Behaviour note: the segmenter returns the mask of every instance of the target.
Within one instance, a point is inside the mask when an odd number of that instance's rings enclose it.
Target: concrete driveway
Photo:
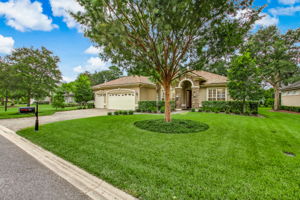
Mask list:
[[[67,120],[90,117],[107,115],[108,110],[104,109],[84,109],[82,110],[76,110],[70,111],[56,112],[55,114],[47,116],[40,116],[39,118],[39,122],[40,124],[44,124],[54,122]],[[14,131],[17,131],[21,129],[34,126],[35,122],[35,117],[30,117],[26,118],[6,119],[1,119],[0,121],[0,125],[4,126]]]
[[[49,200],[60,199],[81,200],[89,199],[89,197],[80,191],[68,182],[46,167],[17,146],[5,138],[0,135],[0,199],[7,200],[21,199],[24,200]],[[106,115],[108,111],[99,109],[89,109],[85,110],[76,110],[72,111],[58,112],[50,116],[40,116],[40,124],[44,124],[59,121],[97,116]],[[9,119],[0,120],[0,125],[4,126],[11,130],[16,131],[27,127],[34,126],[35,120],[34,116],[29,118]]]

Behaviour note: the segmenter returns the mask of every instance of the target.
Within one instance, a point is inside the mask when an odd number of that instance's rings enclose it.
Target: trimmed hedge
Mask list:
[[[123,110],[117,110],[119,111],[115,111],[112,113],[110,114],[119,115],[133,115],[134,113],[134,111],[130,110],[129,111]]]
[[[164,108],[165,102],[163,101],[139,101],[138,105],[138,109],[136,109],[142,112],[150,112],[154,113],[158,111],[156,110],[162,111],[160,110],[164,110]],[[173,101],[171,101],[171,110],[174,111],[175,109],[175,102]]]
[[[243,103],[240,101],[206,101],[202,102],[202,110],[208,112],[217,112],[215,113],[222,112],[230,113],[241,114],[243,111]],[[259,103],[257,102],[251,101],[247,101],[246,104],[246,110],[245,114],[256,114],[258,113],[258,109]]]
[[[300,107],[294,106],[280,106],[280,109],[283,110],[291,111],[296,112],[300,112]]]

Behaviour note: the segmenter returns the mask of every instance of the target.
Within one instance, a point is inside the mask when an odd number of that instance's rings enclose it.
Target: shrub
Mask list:
[[[135,126],[141,129],[147,130],[149,131],[163,133],[175,133],[179,134],[188,133],[198,132],[207,130],[209,127],[208,125],[197,121],[178,119],[174,119],[170,122],[165,122],[164,119],[151,119],[153,120],[148,120],[138,121],[134,123]]]
[[[198,112],[202,112],[203,110],[204,109],[200,108],[199,107]]]
[[[156,109],[161,110],[162,106],[163,108],[165,103],[164,101],[139,101],[138,109],[142,110],[143,111],[150,112],[150,111],[152,112],[155,107],[156,112],[158,110]],[[174,111],[175,109],[175,102],[173,101],[169,102],[171,103],[171,110]]]
[[[112,115],[112,112],[108,112],[107,115]]]
[[[193,109],[192,107],[191,112],[195,112],[196,111],[194,107]]]
[[[123,115],[128,115],[128,111],[119,111],[122,112]]]
[[[91,109],[91,108],[95,108],[95,107],[94,103],[87,103],[87,107]]]
[[[119,111],[115,111],[114,114],[115,115],[119,115]]]
[[[300,107],[294,106],[280,106],[280,109],[283,110],[291,111],[296,112],[300,112]]]
[[[136,112],[141,112],[141,109],[138,108],[137,110],[136,108]]]
[[[203,105],[202,109],[207,112],[214,112],[218,113],[219,112],[234,113],[239,114],[243,112],[243,103],[239,101],[205,101],[201,104]],[[258,113],[258,106],[259,106],[258,102],[251,101],[247,101],[246,104],[246,112],[249,113]]]
[[[161,107],[160,109],[160,113],[164,113],[165,111],[165,107]]]
[[[131,110],[129,111],[128,112],[129,115],[133,115],[135,113]]]
[[[65,107],[72,107],[81,106],[77,103],[67,103],[66,102]]]

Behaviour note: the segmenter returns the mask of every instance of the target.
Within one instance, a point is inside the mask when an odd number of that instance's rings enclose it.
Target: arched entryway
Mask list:
[[[188,109],[192,108],[192,83],[188,80],[186,80],[181,83],[182,93],[182,107],[186,109]]]

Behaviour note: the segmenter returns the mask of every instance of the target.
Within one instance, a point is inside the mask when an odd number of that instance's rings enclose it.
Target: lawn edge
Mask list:
[[[52,171],[70,183],[92,199],[114,200],[118,199],[123,200],[138,200],[134,197],[117,188],[106,182],[90,174],[78,167],[65,160],[46,150],[24,138],[18,135],[13,131],[5,127],[0,125],[0,135],[4,137],[19,147]]]

